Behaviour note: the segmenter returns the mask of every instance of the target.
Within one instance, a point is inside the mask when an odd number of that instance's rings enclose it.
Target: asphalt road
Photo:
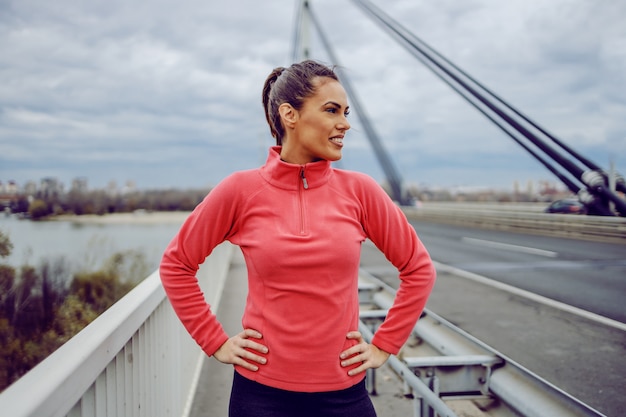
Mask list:
[[[607,416],[626,416],[626,359],[626,276],[626,245],[607,244],[414,222],[414,226],[435,261],[440,264],[437,283],[426,307],[476,337],[507,357]],[[362,267],[394,286],[398,284],[396,272],[373,246],[365,245]],[[524,290],[520,292],[504,290],[488,283],[501,283]],[[462,271],[469,271],[467,275],[483,277],[485,282],[468,279]],[[556,305],[542,301],[542,297],[559,301]],[[535,298],[524,296],[525,292],[544,296]],[[575,306],[570,311],[558,305]]]
[[[413,222],[415,228],[434,259],[439,262],[481,275],[619,321],[626,322],[626,245],[593,242],[578,240],[531,235]]]

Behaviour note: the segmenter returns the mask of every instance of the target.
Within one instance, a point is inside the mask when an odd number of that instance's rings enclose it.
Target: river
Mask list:
[[[142,252],[150,270],[156,270],[164,249],[176,233],[188,213],[145,213],[143,214],[127,214],[90,217],[62,218],[65,220],[43,221],[21,220],[14,216],[0,215],[0,231],[8,236],[13,246],[12,253],[6,258],[0,259],[0,263],[5,263],[17,267],[27,264],[36,266],[42,261],[63,257],[77,265],[95,269],[99,268],[101,262],[117,252],[132,250]]]

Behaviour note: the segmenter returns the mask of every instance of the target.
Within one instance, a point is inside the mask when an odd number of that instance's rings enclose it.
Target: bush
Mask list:
[[[9,256],[12,252],[13,246],[8,236],[6,236],[1,230],[0,233],[0,257],[4,258]]]
[[[38,199],[31,201],[28,209],[28,213],[33,220],[40,219],[52,213],[48,205],[45,201]]]
[[[145,264],[142,254],[134,251],[115,254],[106,262],[101,270],[69,274],[67,262],[63,259],[55,261],[44,260],[38,269],[26,265],[17,270],[13,267],[5,264],[0,264],[0,392],[76,334],[134,287],[135,283],[139,281],[134,274],[144,273]],[[10,253],[10,243],[4,234],[0,230],[0,250],[8,248],[5,252]],[[121,281],[122,274],[130,274],[129,279]],[[65,285],[68,275],[72,277],[69,285]]]

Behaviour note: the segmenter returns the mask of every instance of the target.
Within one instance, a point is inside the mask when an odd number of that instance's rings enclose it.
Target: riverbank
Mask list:
[[[49,218],[50,221],[63,221],[81,224],[102,224],[106,225],[117,224],[182,224],[190,213],[186,211],[174,212],[151,212],[138,211],[130,213],[116,213],[101,215],[60,215]]]

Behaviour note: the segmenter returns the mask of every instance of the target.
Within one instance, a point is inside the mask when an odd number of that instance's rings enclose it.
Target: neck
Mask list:
[[[301,155],[296,152],[288,146],[283,145],[280,154],[280,159],[285,162],[300,165],[304,165],[311,162],[316,162],[322,159],[316,158],[308,158]]]

